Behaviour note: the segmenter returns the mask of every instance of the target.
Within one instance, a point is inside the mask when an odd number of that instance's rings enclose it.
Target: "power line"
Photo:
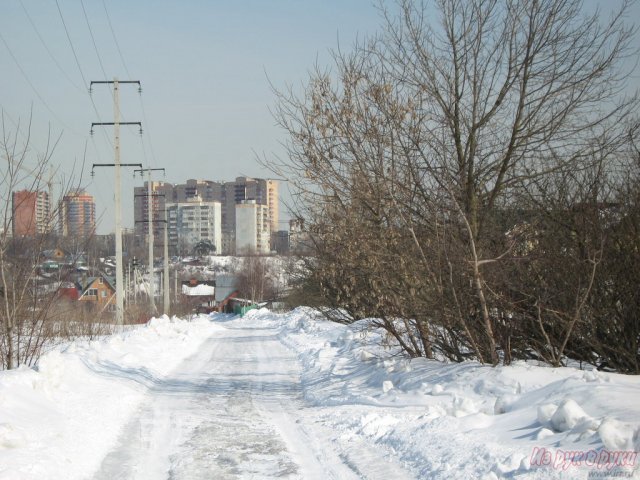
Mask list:
[[[141,137],[141,142],[145,164],[150,167],[157,163],[154,151],[149,132],[149,123],[147,118],[143,100],[142,99],[142,94],[139,98],[147,135],[151,156],[151,160],[153,160],[153,165],[150,161],[147,155],[146,149],[144,145],[144,137]],[[102,3],[113,40],[117,50],[124,69],[128,77],[131,77],[130,73],[123,55],[114,29],[111,20],[105,1],[103,0]]]
[[[150,167],[150,164],[147,157],[146,149],[144,144],[144,140],[141,134],[140,139],[140,140],[142,148],[144,160],[147,167]],[[146,121],[145,119],[145,123],[146,125]]]
[[[142,99],[142,95],[139,96],[140,100],[140,103],[143,115],[143,120],[145,123],[145,128],[147,132],[149,132],[149,123],[146,114],[146,110]],[[157,163],[155,153],[153,147],[153,142],[151,142],[150,134],[148,133],[147,136],[151,152],[151,157],[153,161],[154,165],[155,164]],[[146,151],[145,153],[145,160],[146,158]]]
[[[97,58],[101,69],[105,79],[108,77],[104,68],[101,57],[99,53],[93,32],[88,18],[83,0],[80,0],[83,12],[92,41]]]
[[[128,69],[123,56],[113,28],[111,20],[104,0],[102,0],[103,7],[105,12],[112,35],[121,61],[128,77],[131,78],[131,76]]]
[[[130,73],[123,55],[114,29],[111,20],[105,1],[102,0],[102,3],[115,46],[116,46],[121,62],[128,77],[131,77]],[[157,160],[151,139],[149,127],[149,123],[146,112],[142,95],[140,95],[139,98],[147,135],[146,137],[149,145],[151,155],[151,159],[155,165]],[[144,138],[142,138],[143,152],[146,164],[150,167],[153,165],[149,161],[144,144]]]
[[[113,125],[114,129],[114,142],[115,164],[94,164],[93,167],[100,166],[111,166],[115,167],[115,185],[114,189],[115,197],[115,239],[116,261],[116,323],[122,326],[124,315],[123,280],[123,264],[121,214],[121,197],[120,170],[122,166],[132,166],[136,164],[121,164],[120,159],[120,143],[119,139],[120,125],[127,124],[137,124],[141,127],[140,122],[120,122],[119,89],[119,84],[137,84],[140,88],[140,82],[135,80],[119,81],[115,79],[112,81],[105,80],[101,81],[92,81],[90,85],[97,84],[112,84],[114,95],[114,122],[104,122],[92,123],[92,129],[94,125]],[[141,169],[141,164],[137,164]]]
[[[59,15],[63,25],[69,45],[74,57],[76,64],[84,85],[88,85],[81,66],[74,46],[72,41],[61,9],[58,0],[55,0]],[[93,107],[94,111],[97,116],[100,121],[101,117],[93,99],[90,94],[90,89],[89,91],[89,98]],[[113,148],[113,144],[107,134],[103,131],[105,138]]]
[[[57,67],[63,75],[77,90],[82,91],[82,90],[71,78],[66,71],[60,64],[49,48],[47,44],[44,40],[39,30],[32,19],[25,6],[22,0],[19,0],[23,10],[30,23],[44,48]]]
[[[85,77],[80,64],[77,54],[72,41],[61,10],[58,0],[55,1],[64,29],[77,66],[83,81],[83,86],[88,84]]]
[[[77,135],[82,136],[77,132],[68,127],[64,121],[58,116],[48,104],[33,84],[6,41],[4,37],[0,32],[0,39],[9,53],[16,65],[27,82],[36,95],[45,107],[60,123],[63,127]]]
[[[153,274],[154,270],[154,221],[153,217],[154,209],[153,201],[152,197],[153,183],[151,179],[152,175],[152,171],[160,171],[165,172],[165,168],[142,168],[138,170],[134,170],[134,176],[138,171],[142,176],[145,172],[148,174],[147,187],[147,197],[148,229],[149,269],[150,280],[149,285],[150,309],[155,313],[156,309],[155,305],[154,282]],[[165,257],[165,263],[168,261]]]
[[[92,40],[92,42],[103,74],[107,79],[108,75],[107,75],[96,43],[83,0],[80,0],[82,6],[83,12]],[[106,8],[106,4],[103,1],[103,6],[113,38],[121,60],[127,74],[129,73],[125,62],[112,26],[110,17]],[[141,141],[145,163],[149,164],[143,140],[141,136]],[[102,198],[102,193],[100,190],[99,194]],[[114,95],[113,90],[110,94]],[[100,118],[96,108],[99,120]]]

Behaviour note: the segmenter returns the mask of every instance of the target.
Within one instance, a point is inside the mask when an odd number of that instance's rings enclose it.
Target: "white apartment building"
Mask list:
[[[255,203],[268,206],[270,229],[273,233],[278,230],[279,218],[279,205],[278,180],[262,179],[241,176],[230,182],[223,182],[207,180],[191,179],[181,184],[172,184],[158,181],[152,182],[152,199],[147,199],[148,191],[147,182],[141,187],[134,187],[134,217],[136,233],[139,242],[143,241],[148,232],[148,212],[151,207],[154,225],[155,245],[161,245],[163,241],[163,225],[165,204],[180,204],[195,201],[221,203],[222,245],[220,253],[233,254],[236,250],[236,221],[235,217],[236,205],[246,200],[254,200]]]
[[[166,203],[167,212],[169,244],[175,247],[180,254],[191,254],[194,246],[202,241],[209,241],[215,248],[215,253],[219,254],[222,252],[221,203],[213,201],[203,201],[197,197],[186,202],[174,203]]]
[[[235,205],[235,220],[236,240],[235,245],[237,255],[254,253],[259,254],[266,254],[270,253],[270,226],[269,205],[258,204],[255,200],[244,200]]]

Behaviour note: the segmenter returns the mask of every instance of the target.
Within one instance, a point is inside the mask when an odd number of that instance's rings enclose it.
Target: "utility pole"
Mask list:
[[[157,220],[157,222],[165,224],[164,231],[164,242],[163,249],[164,263],[163,274],[165,279],[163,285],[163,313],[169,316],[170,304],[170,286],[168,282],[169,276],[169,269],[168,246],[169,248],[168,239],[168,226],[167,211],[165,207],[164,214],[164,220]],[[145,223],[148,221],[143,220],[139,222]]]
[[[154,270],[154,240],[153,217],[153,199],[156,195],[152,195],[153,185],[151,178],[151,171],[161,171],[165,173],[165,168],[142,168],[134,171],[134,176],[138,171],[142,176],[145,171],[148,176],[147,185],[147,202],[148,216],[147,220],[148,226],[148,246],[149,284],[149,289],[150,307],[152,315],[156,313],[155,299]]]
[[[170,288],[168,248],[168,218],[166,206],[165,205],[164,214],[164,221],[165,225],[164,232],[164,244],[163,248],[164,262],[164,294],[163,311],[165,315],[169,316],[170,312]]]
[[[137,166],[142,169],[142,164],[121,164],[120,159],[120,125],[138,125],[142,134],[141,122],[120,122],[119,93],[119,84],[137,84],[139,92],[141,91],[141,85],[139,81],[120,81],[116,78],[111,81],[91,81],[90,88],[90,94],[94,84],[113,84],[114,112],[114,122],[96,122],[91,124],[91,132],[93,135],[93,127],[110,125],[114,127],[114,140],[115,164],[94,164],[93,167],[113,166],[115,169],[115,184],[114,188],[115,200],[115,239],[116,261],[116,321],[117,325],[123,325],[124,321],[123,274],[122,229],[121,192],[120,167],[125,166]],[[92,168],[92,176],[94,173]]]

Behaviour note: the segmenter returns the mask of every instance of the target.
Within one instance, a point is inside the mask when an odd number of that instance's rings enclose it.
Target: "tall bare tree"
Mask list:
[[[385,27],[380,35],[355,46],[351,53],[335,52],[335,72],[316,69],[302,95],[280,91],[277,119],[290,134],[287,158],[274,168],[297,188],[303,207],[299,213],[316,237],[320,283],[333,303],[347,307],[355,316],[380,316],[412,353],[430,356],[433,344],[454,358],[466,358],[470,351],[477,359],[497,365],[501,351],[509,362],[516,307],[499,277],[506,272],[523,273],[510,267],[533,252],[522,249],[536,229],[526,227],[531,201],[544,202],[542,185],[588,170],[618,154],[627,140],[629,121],[638,109],[638,94],[626,94],[631,70],[626,61],[636,53],[632,48],[634,29],[625,25],[626,2],[603,23],[601,12],[586,14],[581,0],[534,0],[517,2],[505,0],[440,0],[431,2],[399,1],[394,9],[383,8]],[[601,244],[575,252],[575,259],[582,267],[573,278],[574,301],[557,313],[560,342],[552,356],[553,364],[563,355],[589,300],[602,254]],[[575,206],[560,202],[546,211],[569,212]]]

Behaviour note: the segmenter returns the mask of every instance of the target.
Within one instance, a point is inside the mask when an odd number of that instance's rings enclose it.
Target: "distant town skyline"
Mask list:
[[[91,168],[94,163],[113,163],[113,128],[96,125],[93,136],[89,135],[92,122],[113,122],[113,95],[107,85],[94,85],[89,97],[88,84],[96,80],[140,80],[143,89],[140,96],[136,85],[123,85],[120,91],[122,121],[142,121],[143,134],[140,138],[137,127],[121,127],[122,162],[166,169],[166,176],[156,175],[155,179],[178,184],[189,178],[228,181],[240,176],[268,178],[273,175],[256,161],[258,156],[269,159],[281,154],[284,136],[269,112],[276,103],[272,88],[282,89],[303,84],[313,64],[330,65],[328,49],[338,46],[349,47],[356,38],[375,32],[381,22],[376,6],[369,0],[297,2],[293,0],[218,2],[197,1],[175,2],[167,0],[130,2],[122,0],[45,1],[7,0],[0,4],[0,63],[4,69],[0,81],[0,101],[5,127],[10,133],[20,125],[23,139],[31,116],[30,153],[25,163],[33,166],[46,149],[47,141],[57,144],[51,161],[58,170],[56,176],[66,182],[74,172],[75,184],[96,197],[97,234],[111,233],[114,227],[113,168]],[[138,175],[134,180],[132,169],[122,169],[123,227],[133,228],[132,191],[146,180]],[[54,185],[56,201],[60,193],[60,185]],[[282,197],[287,198],[286,185],[281,186]]]
[[[108,85],[94,85],[90,96],[87,87],[94,80],[140,80],[143,92],[139,94],[137,85],[123,85],[120,91],[122,121],[142,121],[142,137],[137,126],[121,127],[122,162],[166,169],[166,175],[156,175],[153,179],[178,183],[190,178],[229,181],[239,176],[274,178],[257,160],[258,156],[267,160],[284,154],[285,133],[277,126],[270,112],[276,101],[273,89],[299,88],[314,65],[331,69],[330,49],[348,50],[356,40],[381,31],[383,22],[376,0],[310,0],[303,2],[292,0],[185,1],[65,0],[5,0],[0,3],[0,65],[4,66],[0,81],[0,107],[6,132],[13,133],[19,124],[23,141],[31,120],[29,154],[25,163],[33,167],[51,144],[56,146],[51,163],[57,168],[56,179],[65,183],[73,174],[74,184],[96,197],[97,234],[114,232],[113,168],[96,168],[91,176],[93,163],[113,163],[113,127],[96,125],[93,136],[89,134],[92,122],[112,122],[114,114],[112,93]],[[130,229],[134,226],[129,194],[145,180],[128,169],[122,171],[123,226]],[[585,0],[585,9],[599,8],[605,18],[621,1]],[[630,9],[630,17],[640,17],[640,1]],[[288,202],[287,184],[281,184],[281,200]],[[60,185],[54,185],[55,202],[60,195]],[[396,4],[391,0],[382,3],[392,10]],[[282,204],[282,221],[286,223],[286,208]]]
[[[158,181],[147,183],[134,189],[134,222],[137,241],[143,243],[148,241],[152,220],[154,243],[163,243],[165,217],[168,222],[169,243],[182,254],[193,249],[200,242],[211,242],[217,254],[231,255],[245,249],[260,253],[268,253],[275,248],[275,235],[280,230],[289,230],[279,226],[279,188],[278,181],[240,176],[231,181],[223,182],[206,179],[188,179],[180,184]],[[241,220],[236,216],[239,211],[247,214]],[[258,224],[262,225],[256,230]]]

